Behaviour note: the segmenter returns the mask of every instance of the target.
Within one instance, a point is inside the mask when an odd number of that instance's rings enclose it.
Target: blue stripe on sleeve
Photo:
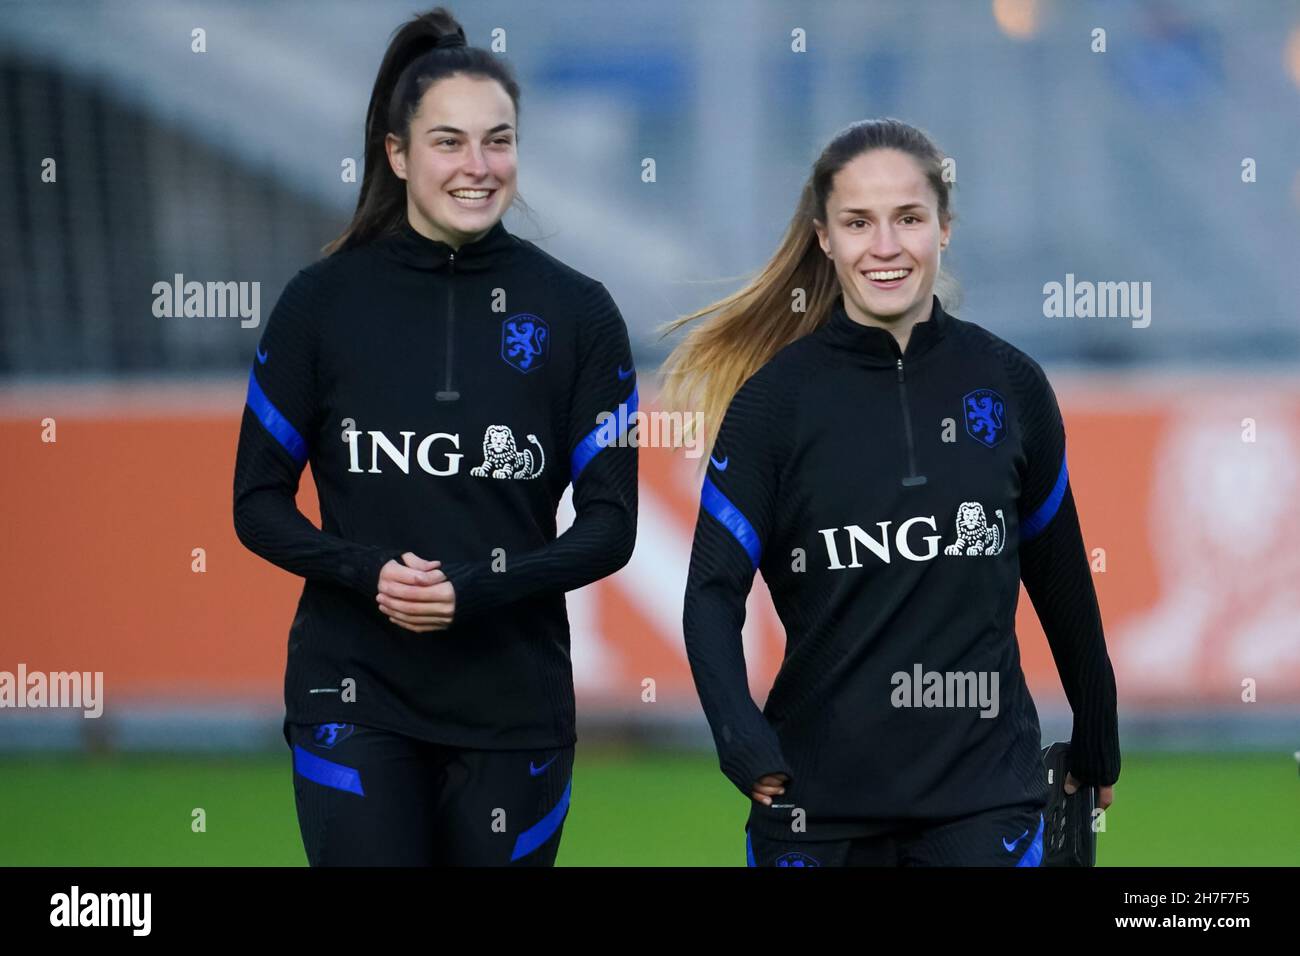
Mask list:
[[[250,369],[247,399],[248,405],[267,430],[286,450],[300,467],[308,460],[308,450],[306,442],[294,427],[273,404],[266,395],[257,381],[255,369]]]
[[[1063,454],[1060,471],[1055,484],[1047,498],[1037,510],[1020,524],[1020,538],[1022,543],[1039,534],[1051,521],[1057,512],[1064,497],[1068,481],[1066,458]]]
[[[571,777],[561,797],[555,806],[538,822],[518,836],[510,860],[516,860],[534,851],[545,843],[556,831],[563,821],[570,802],[572,779]]]
[[[758,534],[745,516],[713,483],[710,477],[706,475],[701,492],[701,504],[704,509],[728,529],[749,555],[752,564],[757,570],[761,555],[761,545]]]
[[[313,754],[296,744],[293,750],[295,770],[303,777],[325,786],[351,792],[364,797],[358,770],[323,758]]]
[[[611,422],[616,422],[618,431],[613,441],[624,435],[628,429],[630,417],[638,411],[638,390],[635,383],[630,397],[613,410],[614,419],[599,424],[578,443],[571,456],[571,481],[576,484],[579,476],[591,460],[601,449],[608,446],[611,442],[607,432]]]

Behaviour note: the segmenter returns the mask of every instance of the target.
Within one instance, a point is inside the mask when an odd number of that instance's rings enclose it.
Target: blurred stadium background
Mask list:
[[[501,27],[523,86],[519,187],[536,216],[508,216],[507,227],[608,285],[629,323],[644,390],[667,349],[653,327],[733,289],[774,250],[814,155],[837,129],[865,116],[895,115],[926,129],[958,164],[950,269],[963,287],[954,311],[1023,347],[1049,370],[1067,419],[1073,478],[1088,547],[1105,553],[1095,576],[1119,687],[1124,767],[1098,855],[1101,864],[1300,864],[1300,453],[1300,4],[1271,0],[1159,2],[927,0],[923,2],[482,2],[449,4],[478,46]],[[264,322],[286,281],[346,224],[358,187],[340,176],[345,159],[361,160],[363,111],[388,34],[423,3],[0,2],[0,433],[5,458],[0,671],[103,671],[107,706],[98,720],[67,711],[0,710],[0,864],[304,864],[280,722],[284,643],[302,582],[254,557],[235,540],[230,513],[233,460],[249,362],[261,331],[232,318],[155,318],[154,282],[258,281]],[[622,574],[568,596],[581,724],[574,794],[559,864],[743,864],[745,800],[719,774],[681,645],[681,598],[701,476],[679,450],[644,449],[638,551]],[[1151,282],[1152,320],[1044,318],[1043,285],[1070,275],[1088,281]],[[1047,742],[1069,738],[1070,718],[1045,640],[1023,592],[1017,633]],[[781,659],[782,631],[758,578],[745,636],[754,693],[761,700]],[[318,520],[313,484],[305,476],[300,507]],[[206,808],[207,833],[190,832],[192,808]],[[641,182],[641,158],[656,158],[657,183]],[[806,30],[808,53],[790,52],[793,29]],[[57,421],[58,443],[41,442],[44,418]],[[206,31],[206,53],[191,52],[193,29]],[[206,550],[206,572],[191,571],[193,548]],[[41,181],[46,158],[57,160],[57,182]],[[1094,29],[1106,30],[1107,52],[1092,52]],[[655,702],[642,702],[643,679],[657,682]]]

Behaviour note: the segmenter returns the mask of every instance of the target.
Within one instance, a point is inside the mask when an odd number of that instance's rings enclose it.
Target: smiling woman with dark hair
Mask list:
[[[552,864],[569,804],[575,743],[573,685],[564,594],[614,572],[630,559],[637,524],[636,447],[607,441],[604,412],[625,426],[638,401],[626,325],[605,287],[506,231],[501,219],[516,197],[519,86],[502,60],[465,42],[464,31],[442,7],[409,21],[393,36],[376,80],[366,119],[366,169],[354,220],[320,260],[292,278],[268,322],[250,374],[236,462],[233,517],[240,541],[259,555],[306,580],[287,646],[285,739],[292,749],[297,810],[309,862],[317,864]],[[318,492],[323,526],[318,530],[298,511],[293,497],[308,460]],[[556,506],[571,483],[576,516],[571,528],[556,537]]]

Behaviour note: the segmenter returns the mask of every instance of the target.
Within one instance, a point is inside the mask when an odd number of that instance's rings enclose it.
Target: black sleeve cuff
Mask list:
[[[491,605],[490,596],[482,585],[484,575],[492,573],[488,564],[484,562],[459,561],[461,562],[443,562],[440,568],[452,584],[455,594],[455,605],[453,615],[453,625],[478,614]]]

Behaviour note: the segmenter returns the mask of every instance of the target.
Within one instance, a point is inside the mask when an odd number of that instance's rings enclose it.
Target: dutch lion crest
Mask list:
[[[533,371],[542,366],[548,353],[549,331],[547,323],[538,316],[530,314],[520,314],[505,319],[502,324],[502,334],[501,357],[511,366],[524,373]]]
[[[963,396],[964,421],[968,434],[987,447],[995,447],[1005,436],[1005,402],[1000,394],[990,388],[980,388]]]

